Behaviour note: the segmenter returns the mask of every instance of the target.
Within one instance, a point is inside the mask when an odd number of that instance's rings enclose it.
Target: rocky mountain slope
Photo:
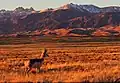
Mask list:
[[[120,22],[120,7],[114,6],[106,7],[102,8],[92,5],[82,5],[70,3],[62,6],[58,8],[53,9],[51,8],[43,10],[37,11],[35,11],[32,7],[29,9],[25,9],[21,7],[19,7],[12,11],[1,10],[0,13],[0,36],[11,36],[15,35],[19,36],[26,35],[32,35],[49,36],[53,35],[58,36],[119,36],[120,26],[119,28]],[[109,29],[110,27],[110,30],[106,30],[106,28]]]

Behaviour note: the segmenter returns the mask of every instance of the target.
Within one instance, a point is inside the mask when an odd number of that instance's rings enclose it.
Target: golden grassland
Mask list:
[[[81,42],[57,43],[39,42],[41,43],[33,44],[29,44],[9,45],[0,45],[0,82],[89,82],[114,82],[118,79],[120,78],[120,42]],[[28,59],[33,58],[39,58],[40,53],[43,48],[47,48],[48,50],[49,57],[45,58],[45,60],[41,68],[41,69],[40,73],[25,73],[24,69],[24,65],[23,62]]]

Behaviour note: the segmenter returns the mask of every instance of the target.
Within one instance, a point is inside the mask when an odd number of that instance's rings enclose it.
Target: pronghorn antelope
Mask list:
[[[24,62],[25,70],[25,71],[29,72],[30,70],[31,72],[35,70],[35,72],[39,72],[40,71],[40,67],[41,67],[44,60],[44,58],[48,56],[47,51],[48,50],[44,49],[39,59],[31,59]]]

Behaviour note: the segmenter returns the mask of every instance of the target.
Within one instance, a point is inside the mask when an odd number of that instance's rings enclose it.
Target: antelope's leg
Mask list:
[[[41,72],[40,71],[40,67],[37,67],[37,73]]]
[[[26,72],[28,73],[31,69],[32,68],[27,67],[25,71]]]

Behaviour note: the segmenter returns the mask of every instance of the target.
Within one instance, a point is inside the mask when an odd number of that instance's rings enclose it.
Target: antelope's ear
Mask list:
[[[44,49],[46,53],[47,51],[46,47],[45,49]]]
[[[43,50],[44,53],[47,53],[47,49],[45,47]]]

